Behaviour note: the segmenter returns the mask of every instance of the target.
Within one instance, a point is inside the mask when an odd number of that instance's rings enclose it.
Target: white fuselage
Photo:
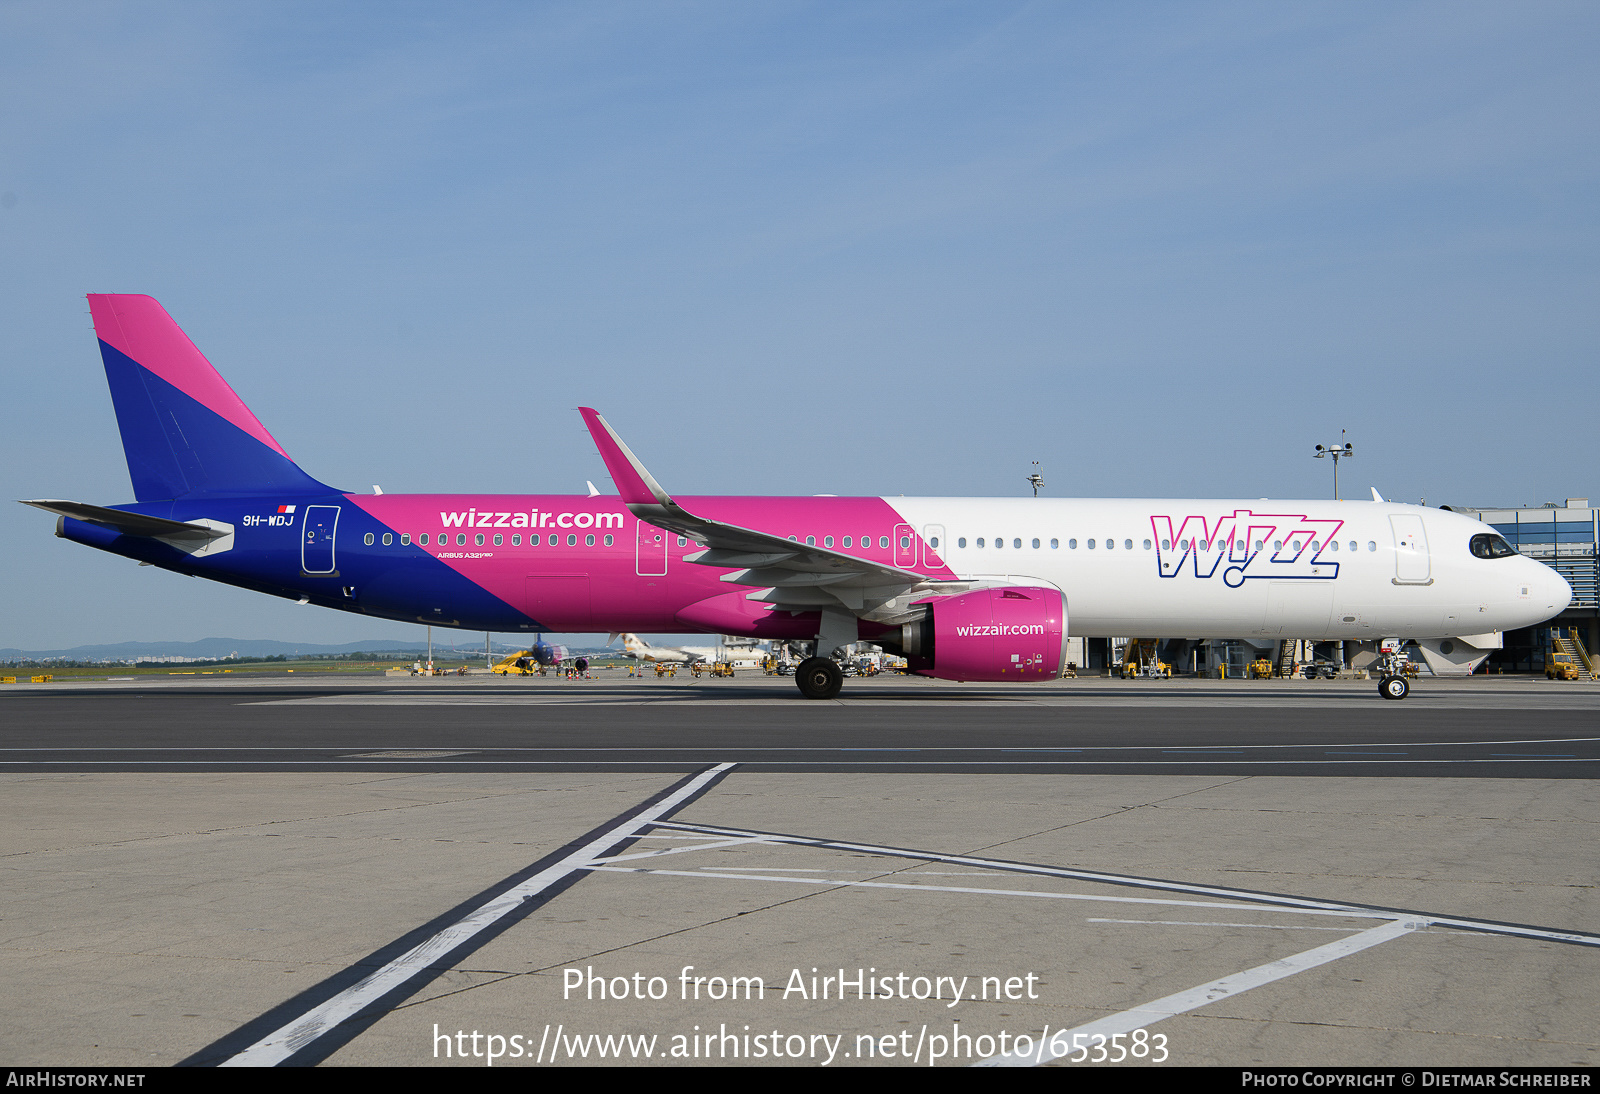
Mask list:
[[[1329,501],[1104,499],[974,499],[885,498],[919,534],[922,553],[935,552],[960,578],[1057,586],[1066,597],[1071,635],[1236,638],[1366,639],[1470,636],[1531,626],[1560,613],[1572,599],[1569,584],[1548,566],[1521,556],[1480,559],[1469,550],[1470,538],[1493,529],[1462,514],[1388,502]]]

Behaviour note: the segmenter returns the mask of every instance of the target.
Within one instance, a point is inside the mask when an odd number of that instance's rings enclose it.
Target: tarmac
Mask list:
[[[895,680],[853,681],[836,703],[805,704],[784,681],[458,681],[23,685],[0,692],[0,975],[9,987],[0,1057],[12,1064],[134,1067],[214,1064],[512,1066],[1039,1064],[1064,1066],[1591,1065],[1600,1060],[1600,904],[1596,900],[1600,792],[1594,779],[1600,688],[1540,681],[1425,681],[1400,705],[1352,684],[1070,681],[1020,692]],[[922,755],[843,754],[863,726],[894,742],[880,747],[953,750],[941,767]],[[1089,753],[992,758],[996,736]],[[1308,752],[1407,752],[1311,766]],[[1296,765],[1252,763],[1272,747],[1303,750]],[[1119,746],[1148,759],[1113,769],[1095,758]]]

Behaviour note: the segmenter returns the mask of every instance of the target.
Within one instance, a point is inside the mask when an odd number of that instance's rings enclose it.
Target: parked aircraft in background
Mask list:
[[[718,646],[696,646],[664,647],[652,646],[633,633],[613,633],[609,635],[607,644],[621,638],[624,656],[648,662],[688,664],[699,663],[725,663],[731,665],[759,665],[766,655],[754,641],[734,637]]]
[[[1486,525],[1461,514],[1385,502],[1000,499],[848,497],[675,497],[664,490],[596,411],[581,411],[621,496],[361,495],[331,488],[301,471],[154,299],[134,295],[89,296],[137,502],[110,507],[50,499],[28,502],[58,515],[57,535],[152,565],[318,605],[390,619],[483,631],[711,633],[818,643],[795,677],[806,697],[832,697],[843,683],[834,651],[864,639],[903,655],[916,673],[966,681],[1043,680],[1062,674],[1066,636],[1154,635],[1371,641],[1401,636],[1482,651],[1497,645],[1500,631],[1537,624],[1566,608],[1572,590],[1554,570],[1520,555]],[[1379,694],[1404,697],[1404,678],[1385,677]]]
[[[624,655],[633,659],[655,663],[688,664],[717,661],[717,651],[716,647],[658,647],[648,644],[632,633],[613,633],[609,637],[607,645],[618,638],[622,639]]]

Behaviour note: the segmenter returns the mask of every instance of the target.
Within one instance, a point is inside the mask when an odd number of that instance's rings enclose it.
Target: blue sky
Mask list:
[[[1436,504],[1523,504],[1600,493],[1590,468],[1600,277],[1600,9],[1592,4],[1131,4],[937,3],[95,4],[0,3],[0,357],[0,471],[8,496],[122,502],[132,496],[83,293],[144,292],[158,297],[290,453],[322,480],[357,490],[560,492],[610,485],[573,408],[596,405],[676,493],[1022,494],[1034,459],[1054,496],[1326,496],[1331,474],[1310,450],[1347,429],[1359,455],[1341,468],[1346,491]],[[48,515],[10,504],[0,515],[12,566],[0,644],[28,648],[219,634],[329,642],[409,634],[409,628],[297,606],[148,569],[53,539]]]

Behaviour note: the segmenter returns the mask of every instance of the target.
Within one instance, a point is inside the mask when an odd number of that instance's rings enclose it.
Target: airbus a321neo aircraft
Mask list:
[[[862,639],[901,653],[921,675],[964,681],[1037,681],[1061,675],[1067,635],[1341,639],[1454,638],[1480,649],[1499,645],[1497,632],[1533,625],[1562,611],[1572,590],[1554,570],[1518,554],[1484,524],[1452,512],[1373,502],[671,496],[596,411],[581,412],[621,496],[361,495],[331,489],[299,468],[156,301],[142,294],[88,296],[137,502],[108,508],[53,499],[28,503],[58,514],[57,536],[167,569],[327,607],[402,621],[497,632],[697,632],[817,642],[795,677],[808,698],[834,697],[843,680],[833,652]],[[1405,679],[1385,676],[1378,690],[1389,699],[1406,695]]]

